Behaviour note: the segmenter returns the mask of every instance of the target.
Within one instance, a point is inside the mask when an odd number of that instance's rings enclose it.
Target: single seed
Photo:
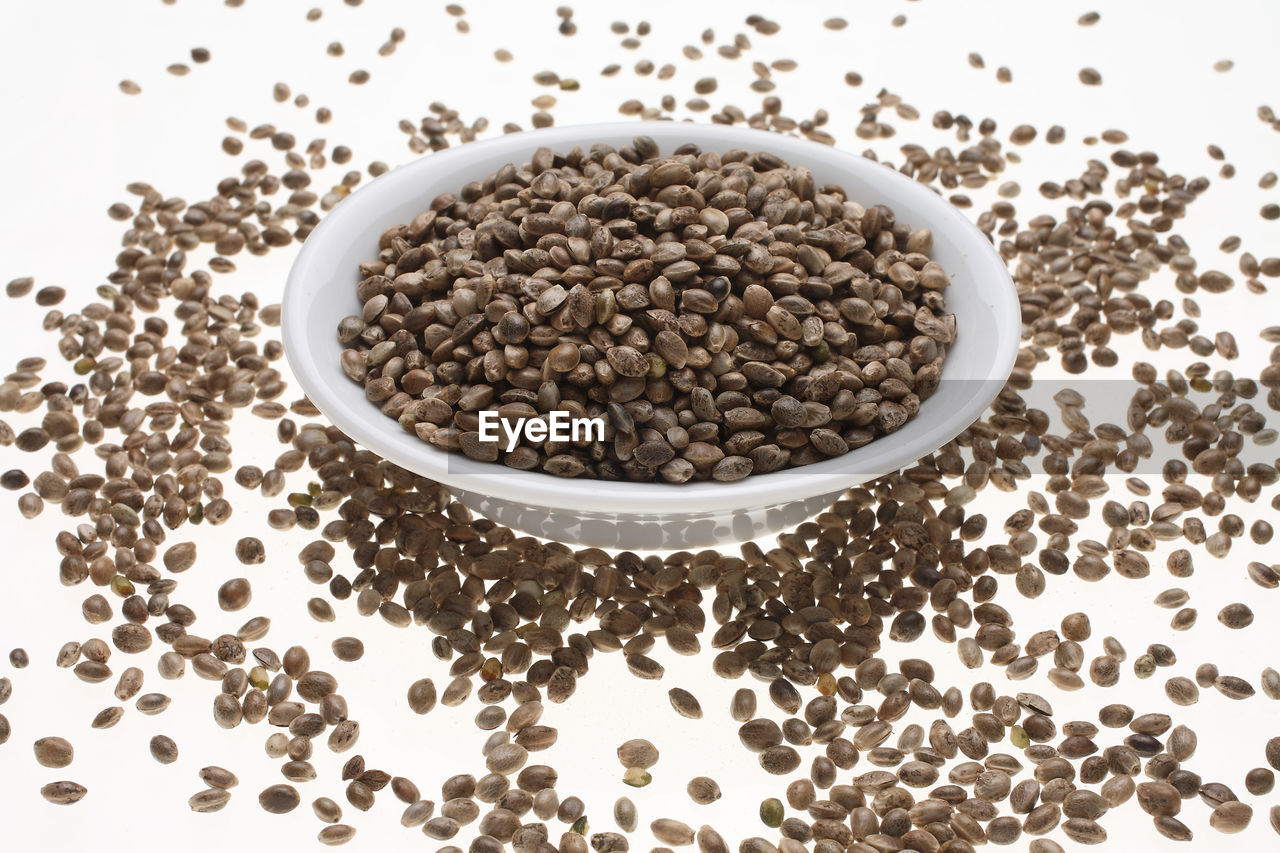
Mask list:
[[[231,797],[230,792],[221,788],[211,787],[190,796],[187,802],[191,811],[198,813],[210,813],[219,811],[227,805]]]
[[[616,799],[613,809],[614,820],[619,828],[628,833],[634,831],[637,825],[637,810],[635,805],[627,796]]]
[[[332,651],[339,660],[347,662],[353,662],[362,658],[364,654],[364,643],[356,637],[340,637],[332,642]]]
[[[237,559],[242,563],[248,565],[256,565],[265,562],[265,547],[261,541],[254,537],[245,537],[238,540],[235,549]]]
[[[1245,785],[1250,794],[1257,796],[1262,796],[1271,792],[1275,784],[1275,774],[1271,769],[1261,767],[1252,769],[1245,774]]]
[[[408,697],[410,708],[417,714],[424,714],[428,712],[435,706],[437,699],[436,689],[431,679],[425,678],[413,683],[410,687]]]
[[[109,706],[98,713],[91,722],[91,727],[95,729],[105,729],[110,728],[117,724],[124,715],[124,708],[120,706]]]
[[[672,688],[668,693],[669,699],[674,710],[682,716],[691,719],[700,719],[702,715],[702,710],[697,698],[687,691],[680,688]]]
[[[341,824],[334,824],[321,829],[317,836],[318,840],[323,844],[330,846],[345,844],[354,838],[357,829],[349,825]]]
[[[1218,621],[1229,629],[1239,629],[1244,628],[1252,624],[1254,617],[1253,611],[1246,605],[1242,603],[1233,603],[1224,607],[1218,614]]]
[[[694,830],[686,824],[677,820],[666,818],[660,818],[650,823],[650,830],[656,839],[661,843],[673,846],[684,846],[692,844],[695,838]]]
[[[625,742],[617,748],[618,759],[624,768],[634,768],[647,769],[655,765],[659,758],[659,753],[656,747],[648,741],[643,739],[633,739]]]
[[[1245,829],[1251,820],[1253,812],[1252,808],[1246,804],[1236,801],[1223,803],[1215,808],[1210,815],[1209,820],[1210,826],[1220,832],[1227,834],[1239,833]]]
[[[1228,698],[1233,699],[1244,699],[1253,695],[1256,690],[1245,680],[1236,676],[1220,675],[1214,680],[1213,685],[1218,691]]]
[[[298,806],[301,798],[297,790],[293,786],[284,784],[277,784],[265,788],[259,795],[258,799],[261,806],[265,811],[274,814],[284,814],[290,812]]]
[[[74,757],[74,750],[71,743],[62,737],[44,737],[35,741],[33,747],[36,761],[43,766],[53,768],[62,768],[71,764]]]
[[[228,789],[238,785],[238,778],[230,771],[218,766],[211,766],[203,767],[199,772],[200,779],[213,788]]]
[[[1168,680],[1165,685],[1165,693],[1174,704],[1182,706],[1188,706],[1196,703],[1199,699],[1199,689],[1193,681],[1184,677],[1176,677]]]
[[[623,783],[633,787],[644,787],[651,783],[652,777],[644,768],[638,767],[629,767],[624,772],[622,779]]]
[[[155,760],[163,764],[172,764],[178,759],[178,748],[173,739],[165,735],[156,735],[151,738],[149,745],[149,751]]]
[[[720,799],[721,795],[721,789],[717,782],[709,777],[701,776],[693,778],[687,785],[687,792],[693,802],[703,805],[709,804]]]
[[[731,717],[740,722],[745,722],[753,718],[756,712],[757,704],[755,693],[751,689],[743,688],[735,691],[731,704]]]
[[[40,790],[41,795],[49,802],[60,805],[69,805],[80,801],[87,792],[87,787],[72,781],[59,781],[46,784]]]
[[[1266,667],[1262,672],[1261,681],[1263,693],[1269,698],[1274,699],[1280,699],[1280,672],[1270,667]]]
[[[248,606],[252,598],[252,589],[249,581],[244,578],[234,578],[223,583],[219,588],[217,593],[219,606],[222,610],[230,612],[238,611]]]
[[[761,802],[759,809],[760,820],[767,826],[774,828],[780,827],[783,821],[784,815],[784,807],[781,801],[775,798],[769,798]]]

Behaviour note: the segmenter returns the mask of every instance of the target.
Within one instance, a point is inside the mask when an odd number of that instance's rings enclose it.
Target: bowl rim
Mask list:
[[[989,240],[963,214],[934,191],[891,168],[854,153],[800,138],[755,129],[693,122],[637,121],[570,125],[504,135],[429,154],[391,170],[350,195],[325,216],[303,244],[287,276],[282,302],[281,332],[286,360],[304,393],[323,415],[355,442],[397,465],[449,487],[551,509],[630,515],[696,514],[761,507],[843,490],[910,465],[948,442],[979,418],[1003,387],[1012,369],[1020,341],[1021,322],[1019,304],[1007,267]],[[842,168],[872,176],[892,176],[893,197],[904,197],[931,210],[927,225],[936,235],[946,227],[965,259],[965,268],[975,281],[991,280],[983,292],[992,299],[992,334],[997,336],[993,357],[965,379],[974,389],[958,408],[929,422],[909,440],[894,440],[903,433],[890,434],[838,457],[728,483],[705,481],[678,484],[557,477],[537,471],[522,471],[440,450],[407,432],[359,395],[353,407],[347,398],[354,386],[334,364],[329,370],[310,357],[306,307],[315,290],[306,283],[345,274],[326,266],[321,258],[327,244],[358,234],[364,239],[382,203],[402,183],[424,182],[439,170],[462,170],[482,156],[528,157],[536,147],[566,148],[619,137],[628,138],[647,134],[663,144],[673,136],[704,146],[768,150],[797,165],[821,151],[821,158],[843,160]],[[344,387],[345,397],[330,380],[336,378]],[[926,401],[912,423],[923,420]],[[948,383],[945,362],[941,382]],[[892,197],[881,200],[893,208]]]

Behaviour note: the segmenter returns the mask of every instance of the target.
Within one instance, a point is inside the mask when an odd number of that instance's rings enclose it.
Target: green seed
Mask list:
[[[262,666],[255,666],[248,672],[248,679],[251,686],[256,689],[265,690],[269,687],[270,679],[267,670]]]
[[[638,788],[648,786],[652,781],[652,777],[644,768],[638,767],[631,767],[626,770],[623,775],[622,780],[627,785]]]
[[[761,821],[767,826],[774,828],[780,827],[784,818],[784,807],[781,801],[775,797],[763,800],[759,808],[759,813]]]

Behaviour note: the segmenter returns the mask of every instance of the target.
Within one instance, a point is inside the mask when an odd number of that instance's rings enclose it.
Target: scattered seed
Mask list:
[[[614,820],[618,827],[625,832],[633,832],[637,825],[637,810],[635,805],[627,796],[616,799],[613,809]]]
[[[40,790],[41,795],[49,802],[60,805],[69,805],[80,801],[87,792],[87,787],[72,781],[59,781],[45,784]]]
[[[231,795],[229,791],[219,788],[211,787],[192,795],[188,800],[189,808],[195,813],[210,813],[219,811],[226,806],[230,799]]]
[[[74,750],[71,743],[62,737],[44,737],[35,741],[33,747],[36,761],[43,766],[53,768],[62,768],[70,765],[74,757]]]
[[[659,754],[657,748],[647,740],[641,739],[633,739],[625,742],[617,748],[618,761],[626,768],[636,768],[647,769],[653,766],[658,762]]]
[[[673,846],[684,846],[692,844],[695,838],[694,830],[686,824],[677,820],[666,818],[661,818],[651,822],[650,829],[655,838],[661,843]]]
[[[282,784],[277,784],[265,788],[259,795],[258,799],[261,806],[265,811],[274,814],[284,814],[290,812],[298,806],[301,798],[296,788],[290,785]]]
[[[700,719],[702,715],[702,710],[697,698],[687,691],[680,688],[673,688],[667,692],[672,706],[681,716],[692,719]]]
[[[690,780],[687,786],[687,791],[692,801],[700,805],[705,805],[719,800],[721,796],[721,789],[717,782],[709,777],[701,776]]]
[[[1224,607],[1218,614],[1218,621],[1229,629],[1242,629],[1252,624],[1254,616],[1252,610],[1246,605],[1242,603],[1233,603]]]
[[[220,608],[225,611],[232,612],[240,610],[248,606],[252,598],[252,589],[249,581],[244,578],[234,578],[223,583],[218,590],[218,603]]]
[[[1220,675],[1214,680],[1213,685],[1218,691],[1228,698],[1233,699],[1244,699],[1253,695],[1256,690],[1245,680],[1236,676]]]
[[[149,746],[150,753],[155,760],[163,764],[172,764],[178,759],[178,748],[175,742],[170,737],[163,735],[156,735],[151,738]]]
[[[340,661],[353,662],[362,658],[364,654],[364,643],[356,637],[341,637],[334,640],[331,645],[333,653]]]
[[[346,843],[353,839],[356,833],[355,828],[349,825],[341,824],[337,824],[323,827],[318,834],[317,838],[323,844],[330,846],[334,846]]]
[[[1236,801],[1223,803],[1215,808],[1210,815],[1209,820],[1210,826],[1220,832],[1227,834],[1239,833],[1245,829],[1251,820],[1253,812],[1252,808],[1246,804]]]
[[[651,783],[652,777],[644,768],[636,767],[629,767],[624,772],[622,779],[624,783],[632,787],[644,787]]]

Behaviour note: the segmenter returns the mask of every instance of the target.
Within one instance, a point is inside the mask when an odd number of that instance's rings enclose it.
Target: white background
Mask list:
[[[355,165],[411,158],[396,121],[420,119],[434,99],[490,120],[493,133],[509,120],[528,128],[531,97],[558,94],[557,123],[614,119],[617,103],[634,96],[654,105],[668,91],[683,103],[699,76],[720,77],[712,105],[735,103],[750,113],[761,97],[747,90],[752,59],[797,58],[800,70],[776,76],[785,112],[800,119],[825,106],[841,145],[861,151],[852,131],[859,107],[886,86],[926,116],[876,148],[890,159],[899,143],[952,144],[926,120],[938,108],[999,120],[1001,139],[1018,123],[1065,125],[1069,144],[1028,146],[1008,177],[1024,182],[1019,217],[1063,208],[1035,197],[1038,182],[1078,176],[1088,156],[1106,160],[1110,146],[1083,147],[1081,138],[1115,126],[1129,132],[1131,150],[1158,150],[1168,171],[1214,178],[1211,190],[1178,226],[1206,268],[1235,269],[1214,247],[1232,233],[1260,258],[1277,253],[1280,222],[1262,222],[1256,210],[1278,194],[1257,189],[1258,175],[1280,165],[1276,132],[1256,119],[1255,108],[1274,95],[1280,67],[1272,42],[1280,16],[1272,3],[1115,3],[1092,29],[1074,23],[1088,4],[989,2],[792,3],[754,9],[735,3],[646,3],[653,31],[638,51],[621,51],[607,23],[640,20],[636,4],[580,4],[574,38],[557,35],[553,3],[469,4],[470,35],[458,35],[442,4],[369,0],[359,9],[324,0],[321,22],[303,20],[310,3],[252,0],[237,10],[212,2],[63,2],[7,4],[0,25],[0,104],[6,200],[0,219],[0,280],[25,274],[68,289],[67,311],[87,302],[112,266],[121,228],[103,213],[131,180],[148,180],[165,194],[197,200],[238,165],[218,148],[227,114],[292,131],[302,147],[315,135],[355,148]],[[338,758],[317,744],[318,781],[301,785],[305,805],[286,817],[266,815],[255,802],[258,790],[284,779],[262,751],[267,725],[221,731],[209,719],[214,686],[192,676],[165,683],[154,670],[155,649],[133,661],[116,652],[111,668],[144,667],[145,687],[175,697],[164,714],[146,718],[131,708],[113,731],[90,730],[93,714],[115,701],[109,683],[88,686],[52,664],[61,643],[110,634],[81,620],[78,605],[94,589],[60,587],[52,536],[69,523],[54,506],[32,524],[20,520],[9,494],[3,524],[10,551],[0,603],[0,651],[23,645],[34,660],[28,670],[10,671],[15,696],[3,708],[14,734],[0,750],[0,825],[12,849],[217,849],[311,842],[320,825],[307,804],[322,794],[344,803]],[[1280,731],[1270,699],[1230,702],[1209,688],[1193,709],[1173,709],[1162,695],[1163,680],[1210,660],[1256,684],[1262,667],[1276,664],[1276,592],[1260,590],[1244,577],[1247,559],[1274,559],[1245,542],[1217,562],[1196,548],[1196,576],[1175,582],[1162,569],[1171,542],[1150,555],[1154,572],[1146,581],[1049,579],[1049,592],[1034,602],[1020,600],[1006,579],[999,602],[1013,610],[1021,639],[1082,608],[1095,616],[1087,658],[1101,653],[1101,636],[1113,633],[1135,657],[1151,642],[1169,642],[1179,664],[1139,682],[1125,663],[1120,687],[1059,694],[1040,675],[1013,685],[994,667],[966,673],[931,635],[909,648],[886,642],[884,658],[925,657],[936,664],[940,687],[990,678],[1000,691],[1033,690],[1052,697],[1058,721],[1095,718],[1098,706],[1123,700],[1141,711],[1167,711],[1200,733],[1200,749],[1187,767],[1230,786],[1256,809],[1253,827],[1232,839],[1211,831],[1203,804],[1187,800],[1181,817],[1196,833],[1193,849],[1271,850],[1279,845],[1265,814],[1276,798],[1247,796],[1242,774],[1263,762],[1262,745]],[[297,642],[310,647],[314,666],[335,673],[363,732],[357,748],[373,767],[408,776],[438,803],[440,781],[456,772],[484,773],[473,703],[415,718],[403,700],[409,682],[429,674],[443,690],[448,668],[430,656],[428,633],[358,619],[349,601],[339,604],[340,621],[323,626],[308,619],[304,600],[314,594],[293,556],[310,536],[263,531],[268,502],[242,492],[227,479],[237,516],[224,528],[182,528],[169,541],[198,541],[202,558],[173,596],[201,614],[193,630],[212,637],[259,613],[274,619],[265,643],[280,653]],[[715,826],[732,844],[749,835],[773,836],[754,816],[760,798],[782,794],[783,781],[766,776],[738,743],[726,706],[734,688],[764,686],[711,677],[708,658],[677,658],[660,645],[655,654],[668,668],[661,683],[628,677],[620,657],[598,656],[569,706],[549,706],[543,722],[561,729],[558,746],[533,758],[558,767],[560,794],[585,798],[593,831],[612,829],[611,802],[625,792],[639,805],[642,828],[631,844],[644,850],[648,820],[665,816]],[[1229,296],[1202,298],[1203,330],[1234,329],[1245,357],[1226,368],[1255,375],[1268,349],[1255,329],[1275,322],[1274,300],[1237,289]],[[3,364],[37,352],[50,358],[49,379],[69,376],[38,321],[44,312],[29,299],[5,303]],[[359,849],[439,845],[397,825],[401,806],[386,789],[368,815],[346,806]],[[265,304],[277,300],[291,249],[264,259],[238,256],[239,273],[218,279],[225,292],[255,291]],[[185,805],[207,763],[230,767],[242,780],[222,814],[194,816]],[[1155,834],[1133,801],[1104,818],[1114,849],[1185,850]],[[614,747],[628,737],[650,737],[663,751],[650,788],[624,789]],[[279,452],[270,425],[237,421],[235,462],[268,467]],[[1177,636],[1151,598],[1175,583],[1190,591],[1200,624]],[[220,581],[239,574],[251,578],[256,596],[246,612],[221,614],[212,596]],[[54,733],[75,743],[76,761],[64,771],[37,766],[29,744]],[[1083,385],[1094,421],[1114,419],[1130,388],[1101,382]],[[41,784],[66,777],[88,785],[89,796],[71,809],[48,805],[38,795]],[[706,774],[719,779],[726,796],[712,807],[694,806],[683,792],[689,777]],[[754,46],[737,63],[723,60],[697,38],[710,25],[719,45],[746,30]],[[267,542],[267,564],[242,568],[231,555],[235,537],[256,532]],[[1259,620],[1245,631],[1228,632],[1213,616],[1231,601],[1249,601]],[[676,685],[700,697],[707,717],[693,722],[674,715],[664,693]],[[332,659],[328,642],[346,633],[363,637],[367,657],[353,666]],[[994,533],[1018,499],[988,491],[969,509],[987,513]],[[164,767],[148,756],[147,741],[157,732],[175,737],[182,755]],[[544,68],[582,81],[578,93],[539,88],[529,77]],[[1195,359],[1187,351],[1151,355],[1117,344],[1122,354],[1178,369]],[[214,57],[181,79],[163,71],[200,45]],[[783,23],[781,34],[762,38],[740,22],[755,9]],[[644,58],[680,69],[669,82],[635,76],[630,66]],[[1240,174],[1224,182],[1204,151],[1209,142],[1222,146]],[[305,111],[271,100],[277,79],[312,99]],[[39,474],[39,458],[2,448],[0,466]],[[409,35],[392,58],[375,55],[393,25]],[[1270,489],[1256,505],[1230,507],[1247,521],[1269,515]],[[1165,275],[1144,288],[1155,298],[1180,299]],[[1086,64],[1102,71],[1104,86],[1083,87],[1075,73]],[[262,141],[245,151],[282,168],[283,158]],[[849,29],[829,33],[819,23],[834,13],[850,19]],[[116,88],[122,77],[140,82],[143,95],[128,98]],[[701,46],[708,57],[694,64],[679,54],[685,43]],[[334,109],[333,124],[316,126],[311,117],[320,104]],[[500,66],[490,58],[498,46],[513,50],[517,61]],[[356,67],[373,72],[364,88],[345,82]],[[334,168],[312,186],[322,193],[345,169]],[[842,82],[849,69],[866,77],[860,90]],[[609,80],[597,71],[614,60],[625,69]],[[335,38],[347,47],[341,60],[324,53]],[[1013,69],[1012,85],[994,80],[999,65]],[[985,71],[968,67],[970,50],[985,56]],[[34,418],[8,413],[6,419],[19,431]],[[1227,75],[1210,67],[1224,57],[1236,62]],[[1144,469],[1159,492],[1158,465]],[[1124,735],[1103,730],[1104,747]],[[1117,478],[1114,498],[1129,501]],[[1086,524],[1081,536],[1105,536]]]

